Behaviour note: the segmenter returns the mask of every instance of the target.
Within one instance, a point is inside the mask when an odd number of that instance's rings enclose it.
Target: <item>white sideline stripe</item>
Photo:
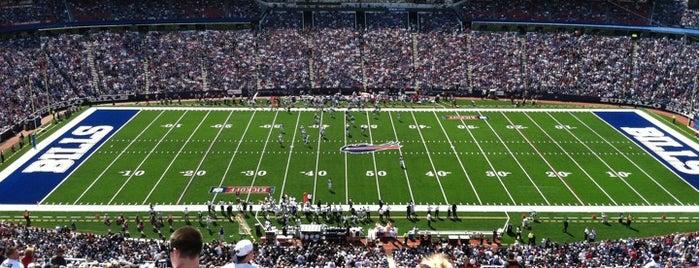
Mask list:
[[[635,110],[629,108],[627,109],[620,108],[600,109],[574,108],[570,109],[560,108],[533,109],[511,108],[381,108],[382,111],[424,112],[462,112],[466,111],[471,112],[529,112],[533,113],[540,112],[588,112],[603,111],[630,112]],[[181,111],[185,110],[212,111],[246,111],[250,112],[255,110],[250,108],[236,107],[156,107],[152,106],[144,107],[116,107],[106,106],[104,107],[94,107],[89,109],[118,110],[168,110]],[[320,111],[316,108],[292,108],[291,111],[296,112],[300,111],[311,112]]]
[[[466,212],[523,212],[528,213],[533,210],[539,213],[545,212],[566,213],[617,213],[621,212],[628,213],[686,213],[689,211],[699,211],[699,204],[689,205],[662,206],[658,205],[648,206],[578,206],[574,205],[530,206],[522,205],[518,206],[506,205],[457,205],[457,210],[459,213]],[[0,211],[21,211],[28,210],[34,212],[140,212],[147,213],[149,210],[149,205],[38,205],[27,205],[20,204],[16,205],[0,205]],[[164,205],[154,204],[155,211],[182,212],[186,206],[191,211],[207,211],[207,205]],[[391,211],[403,211],[406,204],[391,204]],[[378,211],[378,205],[355,204],[355,206],[368,206],[371,211]],[[416,211],[424,212],[427,211],[427,205],[416,205]],[[262,207],[259,205],[253,205],[253,210],[258,211]],[[349,205],[342,205],[344,211],[349,211]],[[446,205],[442,205],[441,211],[446,211]]]
[[[505,142],[489,122],[486,122],[486,124],[489,128],[502,144],[515,162],[525,175],[532,184],[537,191],[542,197],[546,203],[546,204],[550,204],[550,203],[544,194],[540,189],[527,170],[524,168],[519,160],[510,149],[506,142]],[[498,176],[496,171],[494,175]],[[463,118],[461,121],[463,122]]]

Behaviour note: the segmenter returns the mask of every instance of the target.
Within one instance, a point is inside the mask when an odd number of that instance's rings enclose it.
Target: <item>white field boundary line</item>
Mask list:
[[[164,112],[165,111],[161,112],[134,138],[128,144],[110,163],[107,167],[105,167],[102,171],[90,184],[78,197],[73,203],[75,206],[81,198],[82,199],[85,194],[91,190],[91,189],[106,173],[122,156],[145,132],[161,117]],[[45,198],[51,195],[55,190],[59,188],[60,184],[52,190]],[[127,123],[123,125],[125,126],[129,123]],[[135,118],[138,114],[133,117]],[[78,168],[74,169],[77,170]]]
[[[488,127],[498,139],[505,148],[515,162],[535,188],[537,191],[542,197],[548,206],[549,204],[550,206],[550,202],[539,188],[538,186],[529,173],[528,173],[519,160],[511,150],[507,144],[489,122],[486,119],[486,122],[485,122]],[[497,176],[497,172],[493,172],[496,174]],[[479,115],[483,115],[481,114],[479,113]],[[463,123],[463,118],[462,121]]]
[[[471,138],[473,142],[477,147],[484,159],[488,164],[490,170],[494,171],[494,174],[500,184],[507,195],[510,199],[513,205],[517,205],[518,203],[516,202],[506,186],[503,181],[501,176],[495,171],[499,170],[495,168],[492,162],[487,155],[487,154],[481,145],[478,141],[473,133],[470,129],[466,128],[466,130]],[[480,112],[479,115],[481,115]]]
[[[233,162],[237,155],[239,149],[241,145],[242,144],[252,122],[255,117],[257,111],[253,111],[253,114],[251,115],[249,120],[246,126],[244,131],[240,137],[235,149],[230,159],[218,185],[218,187],[221,187],[231,168]],[[210,202],[215,203],[217,197],[218,197],[219,193],[217,191],[212,198]]]
[[[295,139],[298,132],[301,113],[296,113],[298,114],[295,126],[294,127],[294,132],[292,136],[291,142],[289,146],[289,156],[288,156],[284,175],[281,189],[279,195],[278,202],[282,203],[282,198],[284,194],[285,186],[287,182],[289,172],[290,164],[293,153],[293,151],[294,147],[293,142]]]
[[[161,138],[134,170],[124,183],[122,185],[112,197],[107,204],[111,204],[113,201],[119,194],[128,183],[134,175],[136,170],[139,170],[141,166],[145,163],[150,156],[162,142],[169,135],[171,131],[175,129],[174,124]],[[205,116],[194,131],[190,135],[187,140],[182,146],[175,156],[166,169],[163,173],[163,176],[170,167],[171,167],[176,158],[177,158],[184,148],[189,142],[198,128],[200,127],[204,120],[210,113],[209,111]],[[176,123],[180,122],[187,112],[184,112],[181,116]],[[147,196],[149,196],[156,189],[155,185],[151,190]]]
[[[587,149],[591,153],[609,170],[616,173],[616,169],[611,167],[609,164],[584,142],[569,129],[565,128],[563,129],[576,140],[581,145]],[[626,186],[645,202],[648,206],[651,203],[647,199],[632,186],[631,186],[627,180],[620,179]],[[549,112],[545,113],[557,124],[561,125],[562,123]],[[567,154],[569,152],[563,151]],[[534,121],[531,117],[530,120]],[[540,130],[544,131],[543,129]]]
[[[225,125],[229,122],[230,118],[233,114],[233,111],[230,111],[227,117],[224,121],[221,128],[220,127],[216,135],[212,140],[209,145],[197,166],[189,179],[189,180],[182,192],[176,203],[176,204],[180,204],[181,201],[185,194],[186,194],[198,172],[202,166],[211,150],[216,143],[219,137],[225,128]],[[155,187],[152,188],[155,189]],[[168,169],[169,171],[169,166]]]
[[[520,129],[514,128],[518,133],[530,146],[544,162],[554,174],[566,187],[573,195],[575,197],[579,204],[584,205],[584,202],[580,198],[565,180],[560,176],[558,172],[553,166],[543,155],[537,148],[524,134]],[[504,112],[500,112],[510,125],[514,125],[514,123],[506,116]],[[608,198],[613,201],[611,197]]]
[[[540,206],[521,205],[517,206],[505,205],[457,205],[457,209],[459,213],[468,212],[495,212],[499,213],[508,212],[517,212],[528,213],[534,210],[540,215],[543,213],[593,213],[597,214],[602,212],[609,213],[655,213],[659,214],[666,213],[690,213],[699,211],[699,205],[662,205],[640,206],[627,206],[623,205],[605,206],[596,205],[588,206],[568,206],[564,205]],[[55,205],[18,204],[14,205],[0,205],[0,211],[4,211],[17,212],[27,210],[34,212],[138,212],[147,213],[149,210],[149,205]],[[190,211],[206,211],[207,205],[193,205],[155,205],[156,211],[181,212],[186,208]],[[389,205],[383,205],[391,207],[391,211],[403,211],[406,204],[393,204]],[[415,205],[416,211],[423,212],[427,211],[428,205]],[[365,205],[372,211],[378,211],[378,205]],[[345,211],[349,211],[349,205],[339,205]],[[259,211],[261,207],[260,205],[253,205],[253,210]]]
[[[258,176],[262,162],[264,158],[266,152],[272,132],[274,132],[274,125],[275,127],[277,116],[278,118],[279,111],[275,111],[275,114],[271,125],[272,125],[269,132],[268,132],[262,152],[260,153],[260,157],[251,182],[250,187],[253,187]],[[248,203],[251,195],[251,191],[250,193],[249,191],[246,197],[245,202]]]
[[[410,181],[409,175],[407,171],[407,169],[403,169],[403,171],[406,181],[407,185],[410,195],[410,200],[415,200]],[[399,140],[395,126],[395,124],[391,112],[388,112],[389,117],[394,134],[395,140],[397,142],[399,142]],[[399,146],[399,153],[402,157],[403,153],[402,150],[402,146]]]
[[[376,184],[376,188],[378,196],[377,200],[381,200],[382,199],[379,181],[378,169],[376,159],[376,155],[375,153],[371,153],[373,162],[374,170],[374,175]],[[370,118],[369,113],[370,112],[366,111],[365,112],[367,123],[367,128],[369,135],[369,140],[370,144],[374,144],[373,139],[371,127],[371,122]]]
[[[661,184],[650,175],[645,169],[641,167],[631,159],[630,160],[629,156],[621,152],[619,148],[605,139],[602,139],[601,135],[579,118],[573,114],[571,114],[579,123],[585,126],[588,130],[592,132],[603,140],[620,155],[624,157],[630,163],[640,171],[649,179],[654,182],[657,186],[674,199],[679,205],[685,205],[680,200]]]
[[[432,172],[433,172],[438,183],[445,202],[445,204],[449,204],[449,202],[441,182],[440,176],[439,176],[433,161],[431,157],[431,154],[426,144],[418,123],[414,112],[411,111],[411,115],[414,123],[418,132],[428,157],[428,159],[432,167]]]
[[[320,112],[320,118],[318,128],[317,127],[318,133],[318,137],[316,155],[314,174],[313,191],[312,199],[317,197],[316,193],[317,189],[318,177],[318,171],[320,159],[320,155],[321,153],[320,149],[322,138],[320,134],[320,130],[323,126],[323,120],[324,112]],[[309,135],[311,134],[306,134]]]
[[[381,111],[391,111],[396,112],[400,111],[405,112],[466,112],[466,111],[475,113],[480,112],[544,112],[548,111],[553,112],[569,112],[573,111],[588,112],[602,111],[633,112],[642,113],[642,111],[630,109],[618,109],[614,108],[606,109],[596,109],[592,108],[588,109],[582,108],[573,108],[569,109],[561,108],[534,108],[530,109],[516,108],[435,108],[419,108],[381,108]],[[102,107],[94,107],[89,109],[114,110],[174,110],[178,111],[187,110],[214,111],[241,111],[252,112],[251,108],[233,107],[156,107],[152,106],[146,107],[119,107],[106,106]],[[291,112],[315,112],[320,111],[316,108],[292,108]],[[270,112],[272,111],[267,111],[259,110],[262,112]]]
[[[641,111],[636,111],[636,113],[653,124],[654,125],[669,134],[674,138],[679,140],[696,151],[699,151],[699,145],[695,141],[688,138],[684,135],[669,127],[662,123],[658,120],[650,115]],[[669,170],[673,173],[690,187],[694,188],[699,193],[699,188],[696,188],[692,185],[679,174],[678,174],[664,162],[659,160],[652,155],[650,155],[662,164]],[[643,150],[649,153],[645,147],[646,146],[642,146]],[[636,142],[632,140],[633,144],[637,144]]]

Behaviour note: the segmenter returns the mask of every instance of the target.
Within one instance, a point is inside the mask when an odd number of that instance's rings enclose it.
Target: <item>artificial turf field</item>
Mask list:
[[[124,207],[149,205],[182,207],[234,200],[239,189],[241,199],[255,204],[269,193],[277,199],[286,194],[302,198],[304,191],[323,203],[346,204],[351,199],[354,203],[375,205],[380,198],[389,204],[404,204],[412,200],[419,205],[459,204],[459,211],[521,212],[531,210],[557,212],[691,212],[697,205],[696,175],[678,172],[671,161],[658,156],[662,146],[645,143],[624,134],[621,124],[635,120],[645,121],[685,147],[670,146],[676,150],[696,152],[696,143],[642,112],[634,110],[544,109],[383,109],[375,115],[371,109],[333,112],[299,109],[290,111],[262,109],[150,107],[126,108],[91,109],[71,121],[2,171],[0,189],[5,197],[2,203],[13,204],[12,199],[53,208],[69,205],[89,207],[92,211],[122,211]],[[40,171],[54,164],[38,165],[36,159],[63,159],[58,152],[47,158],[46,152],[72,146],[83,149],[62,153],[76,159],[63,173]],[[102,131],[94,127],[117,121],[111,131]],[[87,138],[86,142],[60,143],[67,138]],[[306,130],[309,142],[303,142],[301,126]],[[613,120],[629,113],[633,119]],[[691,157],[675,157],[681,162],[691,161]],[[326,128],[325,139],[320,134],[321,126]],[[74,135],[81,126],[83,134]],[[405,169],[399,162],[402,155]],[[75,151],[85,152],[76,157]]]

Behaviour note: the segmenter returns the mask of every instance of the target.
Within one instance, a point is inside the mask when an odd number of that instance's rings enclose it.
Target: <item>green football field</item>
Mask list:
[[[303,193],[312,194],[314,201],[345,204],[351,199],[356,204],[376,204],[380,198],[388,203],[403,204],[413,200],[417,204],[454,204],[480,206],[532,207],[537,206],[615,206],[694,205],[699,203],[699,195],[694,188],[635,143],[595,115],[591,110],[481,110],[385,109],[376,114],[371,110],[353,110],[347,115],[344,110],[335,112],[232,109],[155,109],[143,109],[42,200],[41,204],[102,205],[185,205],[234,200],[237,190],[225,193],[226,189],[242,189],[238,194],[241,199],[255,203],[265,197],[268,190],[277,200],[283,195],[302,197]],[[347,144],[353,150],[368,148],[374,153],[352,153],[340,151]],[[308,143],[303,139],[302,128],[308,134]],[[321,137],[320,128],[326,128],[325,138]]]

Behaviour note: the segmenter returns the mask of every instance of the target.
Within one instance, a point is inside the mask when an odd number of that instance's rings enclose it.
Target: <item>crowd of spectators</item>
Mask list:
[[[486,265],[506,267],[639,267],[654,260],[665,267],[691,267],[699,265],[699,232],[670,234],[658,237],[642,238],[630,238],[598,241],[590,240],[567,243],[557,243],[544,238],[539,241],[530,241],[525,244],[518,241],[510,245],[499,245],[485,240],[460,243],[426,235],[416,237],[413,242],[405,243],[400,239],[383,243],[375,241],[350,240],[305,242],[299,240],[294,243],[273,241],[255,243],[255,256],[253,262],[263,267],[388,267],[392,265],[399,267],[419,267],[420,260],[435,253],[444,254],[455,267],[480,267]],[[73,227],[59,227],[52,229],[33,227],[2,221],[0,225],[0,249],[17,248],[25,253],[33,251],[28,259],[30,267],[50,267],[51,259],[59,253],[70,262],[67,267],[134,267],[148,263],[158,265],[167,261],[169,246],[163,235],[159,238],[132,238],[122,232],[114,234],[99,234],[85,233]],[[204,243],[199,264],[205,267],[221,266],[231,261],[233,244],[220,240],[214,239]]]
[[[688,233],[686,234],[671,234],[661,237],[606,240],[595,242],[585,241],[569,243],[555,243],[544,238],[531,245],[524,245],[517,243],[507,247],[492,247],[486,244],[473,244],[423,243],[416,247],[404,247],[394,252],[393,257],[398,267],[416,267],[423,257],[435,253],[441,253],[447,255],[452,261],[455,267],[480,267],[484,265],[491,265],[499,267],[640,267],[652,261],[654,257],[658,258],[659,267],[692,267],[699,264],[699,233]]]
[[[103,21],[136,20],[211,19],[223,18],[260,19],[264,7],[253,0],[229,0],[225,1],[207,0],[188,1],[178,0],[157,1],[115,0],[90,1],[86,0],[25,0],[23,1],[6,1],[0,5],[0,26],[8,26],[26,24]],[[461,3],[460,10],[462,18],[470,20],[525,21],[636,25],[644,25],[699,28],[699,11],[688,8],[687,0],[627,1],[612,0],[601,1],[576,0],[562,2],[553,0],[537,1],[502,0],[504,1],[476,0]],[[416,1],[416,3],[453,4],[458,1]],[[377,3],[400,3],[404,1],[371,1]]]
[[[153,32],[110,31],[1,40],[0,74],[3,91],[0,101],[5,108],[0,114],[0,121],[6,126],[20,122],[33,112],[53,102],[91,96],[153,92],[214,91],[270,89],[338,88],[367,89],[424,89],[428,92],[441,89],[480,92],[499,90],[514,92],[526,91],[586,96],[623,98],[663,104],[678,111],[688,112],[697,69],[693,66],[699,61],[699,44],[677,37],[643,37],[596,35],[577,32],[488,32],[463,30],[455,25],[442,27],[426,26],[423,31],[409,31],[402,15],[379,18],[381,13],[366,15],[383,22],[368,24],[366,29],[355,29],[349,13],[319,13],[314,18],[315,27],[302,25],[301,13],[274,12],[263,22],[264,28],[259,30]]]
[[[647,25],[653,6],[651,1],[595,1],[579,0],[562,2],[553,0],[539,1],[501,1],[475,0],[462,6],[462,15],[466,18],[477,20],[526,21],[542,21],[561,22],[607,24],[643,25]]]
[[[259,9],[255,1],[249,0],[235,0],[227,1],[205,0],[190,1],[176,0],[161,1],[111,0],[92,1],[84,0],[69,0],[70,11],[76,21],[149,20],[193,19],[208,18],[255,18],[259,16]]]

